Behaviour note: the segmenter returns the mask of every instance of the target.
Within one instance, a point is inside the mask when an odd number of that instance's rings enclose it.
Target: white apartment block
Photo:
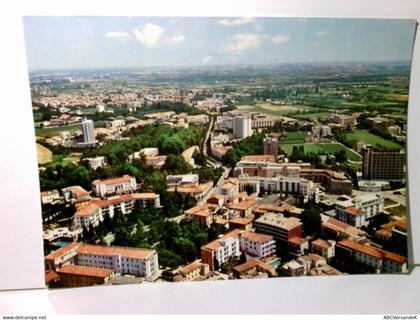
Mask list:
[[[160,195],[153,193],[135,193],[133,194],[123,195],[118,197],[114,197],[107,200],[100,200],[94,199],[92,202],[81,208],[76,212],[73,218],[76,228],[91,227],[89,226],[96,227],[106,214],[113,218],[116,210],[118,210],[123,214],[128,214],[132,212],[135,202],[139,202],[144,207],[150,206],[159,207],[160,205]]]
[[[233,134],[236,138],[240,139],[244,139],[252,135],[251,120],[251,118],[244,116],[237,116],[233,118],[233,126],[232,124],[233,130]]]
[[[157,275],[158,269],[158,256],[156,251],[152,250],[105,246],[91,245],[74,242],[52,253],[45,257],[47,269],[55,270],[66,264],[71,264],[96,268],[106,268],[113,269],[116,274],[127,274],[144,277],[147,279],[151,279]]]
[[[336,201],[335,206],[338,216],[339,220],[343,221],[354,226],[359,227],[368,224],[368,220],[384,211],[384,199],[382,195],[374,193],[370,193],[368,194],[360,195],[352,198],[345,196],[343,197],[345,200]],[[353,207],[364,212],[362,213],[357,210],[351,209]]]
[[[201,259],[203,263],[208,263],[210,270],[214,270],[215,266],[214,263],[216,260],[219,266],[220,266],[228,261],[230,257],[234,257],[239,258],[241,254],[240,247],[239,235],[240,231],[236,229],[226,234],[222,237],[211,242],[201,248]]]
[[[135,178],[128,175],[123,175],[125,176],[120,177],[103,180],[96,180],[92,182],[92,190],[97,197],[104,197],[110,195],[130,193],[136,190],[137,186]]]
[[[240,236],[240,247],[242,252],[254,257],[263,258],[275,254],[276,250],[276,243],[272,236],[257,233],[249,231],[244,231]]]

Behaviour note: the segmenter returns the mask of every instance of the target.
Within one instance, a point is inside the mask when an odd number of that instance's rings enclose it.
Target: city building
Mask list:
[[[45,191],[41,192],[41,202],[43,205],[48,204],[53,204],[60,200],[61,197],[60,196],[59,191],[54,189],[54,190]]]
[[[268,277],[272,277],[277,275],[275,268],[271,266],[267,263],[263,262],[258,259],[254,259],[249,261],[242,264],[236,265],[238,266],[233,267],[233,273],[236,278],[244,279],[255,278]]]
[[[213,181],[208,181],[210,182],[200,184],[198,185],[187,185],[175,187],[171,187],[166,190],[169,192],[175,192],[175,191],[181,194],[193,196],[197,201],[201,201],[203,200],[208,196],[211,191],[213,186]]]
[[[185,174],[183,175],[168,175],[166,179],[167,185],[169,187],[173,187],[185,185],[198,185],[199,181],[199,175],[197,174]]]
[[[71,187],[66,187],[61,190],[65,201],[74,203],[72,202],[83,200],[88,200],[91,198],[90,193],[80,186],[69,186]]]
[[[179,269],[176,273],[173,279],[174,282],[192,281],[198,279],[201,275],[205,275],[206,272],[203,272],[203,264],[199,261],[196,260],[189,264]]]
[[[374,247],[366,244],[362,244],[353,240],[346,239],[338,242],[336,248],[336,254],[337,258],[344,262],[353,261],[366,266],[367,269],[378,273],[403,273],[408,272],[407,265],[407,258],[398,255],[385,250]]]
[[[45,257],[46,269],[57,271],[61,270],[64,265],[71,265],[82,266],[99,269],[111,269],[116,274],[127,274],[144,277],[147,279],[151,279],[157,275],[159,266],[158,263],[158,256],[156,251],[143,249],[94,245],[90,245],[81,243],[73,242],[66,246],[49,254]],[[73,270],[76,274],[79,270]]]
[[[368,194],[359,195],[353,198],[350,198],[346,196],[340,197],[344,200],[339,200],[335,202],[335,207],[339,220],[358,228],[365,226],[369,224],[369,220],[375,216],[383,212],[384,208],[384,199],[381,194],[373,193],[366,193]]]
[[[121,119],[114,119],[112,120],[106,121],[106,128],[110,128],[114,129],[121,128],[125,126],[125,120]]]
[[[274,240],[276,240],[277,247],[287,247],[288,242],[291,238],[296,237],[302,237],[302,224],[299,219],[293,217],[287,218],[279,214],[272,213],[268,212],[254,221],[254,227],[256,232],[273,236]]]
[[[110,281],[114,274],[114,270],[109,268],[101,268],[84,266],[69,264],[67,264],[56,270],[61,286],[66,287],[80,287],[98,285],[102,285]]]
[[[367,145],[363,152],[363,179],[397,181],[401,181],[405,179],[405,173],[406,155],[402,150],[394,149],[375,149],[372,145]]]
[[[192,220],[203,226],[210,227],[213,222],[214,222],[216,213],[218,208],[218,206],[216,205],[210,204],[206,203],[208,204],[197,205],[189,209],[184,212],[186,220],[187,219]]]
[[[121,177],[107,179],[103,180],[96,180],[92,182],[92,190],[96,197],[103,197],[111,195],[131,193],[135,191],[137,187],[136,179],[128,175],[125,175]]]
[[[251,118],[246,116],[235,116],[233,119],[233,125],[232,123],[233,130],[233,134],[236,138],[240,139],[244,139],[252,135],[251,120]]]
[[[91,158],[86,158],[85,160],[89,161],[88,162],[89,167],[94,170],[99,169],[97,168],[102,168],[106,165],[105,158],[104,156],[97,156],[99,157]]]
[[[77,228],[88,227],[96,227],[106,214],[112,218],[117,210],[123,214],[128,214],[132,212],[135,202],[139,203],[143,207],[160,207],[160,195],[153,193],[133,193],[112,197],[105,200],[93,199],[85,205],[79,208],[76,212],[73,218],[74,224]]]
[[[275,159],[276,161],[278,157],[278,148],[279,144],[278,143],[278,139],[275,137],[265,137],[263,141],[263,154],[266,155],[273,155]]]
[[[257,233],[249,231],[245,231],[240,234],[240,246],[242,253],[243,253],[252,257],[262,258],[274,255],[276,251],[276,243],[272,236]]]
[[[231,257],[238,259],[241,255],[239,238],[240,230],[234,230],[227,233],[221,237],[201,247],[201,258],[202,262],[208,264],[211,271],[212,270],[219,269],[222,264],[226,263],[229,259]]]
[[[85,146],[93,146],[95,145],[97,141],[96,142],[94,123],[92,120],[84,119],[81,123],[83,138],[83,142],[78,145]]]
[[[342,239],[350,239],[358,241],[362,240],[367,238],[367,233],[357,228],[343,222],[334,218],[321,214],[322,223],[321,226],[321,231],[324,238],[331,239],[341,240]]]
[[[290,251],[297,254],[305,254],[309,249],[309,243],[307,240],[300,237],[294,237],[288,240],[288,247],[289,251]]]
[[[335,248],[336,242],[333,240],[329,240],[317,239],[311,242],[311,252],[319,255],[323,257],[328,261],[335,256]]]

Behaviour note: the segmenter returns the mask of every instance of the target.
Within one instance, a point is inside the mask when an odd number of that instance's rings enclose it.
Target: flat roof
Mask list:
[[[256,222],[265,224],[287,230],[291,230],[297,227],[303,226],[299,219],[292,217],[288,218],[280,216],[277,214],[272,213],[268,212],[269,213],[266,213],[255,221]]]

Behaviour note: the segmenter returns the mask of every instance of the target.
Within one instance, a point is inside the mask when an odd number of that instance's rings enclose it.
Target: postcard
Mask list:
[[[25,36],[33,114],[41,192],[46,287],[54,288],[147,283],[362,274],[409,273],[407,246],[407,113],[412,52],[416,25],[414,20],[388,19],[280,18],[236,17],[217,18],[191,17],[42,17],[24,17]]]

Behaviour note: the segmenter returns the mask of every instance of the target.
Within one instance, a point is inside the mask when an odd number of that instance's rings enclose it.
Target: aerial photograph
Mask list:
[[[416,25],[414,20],[386,19],[279,18],[229,17],[34,17],[23,18],[32,105],[24,106],[33,112],[40,187],[44,249],[45,285],[49,288],[57,288],[174,282],[368,274],[409,273],[407,235],[409,229],[407,203],[407,114],[412,51]]]

